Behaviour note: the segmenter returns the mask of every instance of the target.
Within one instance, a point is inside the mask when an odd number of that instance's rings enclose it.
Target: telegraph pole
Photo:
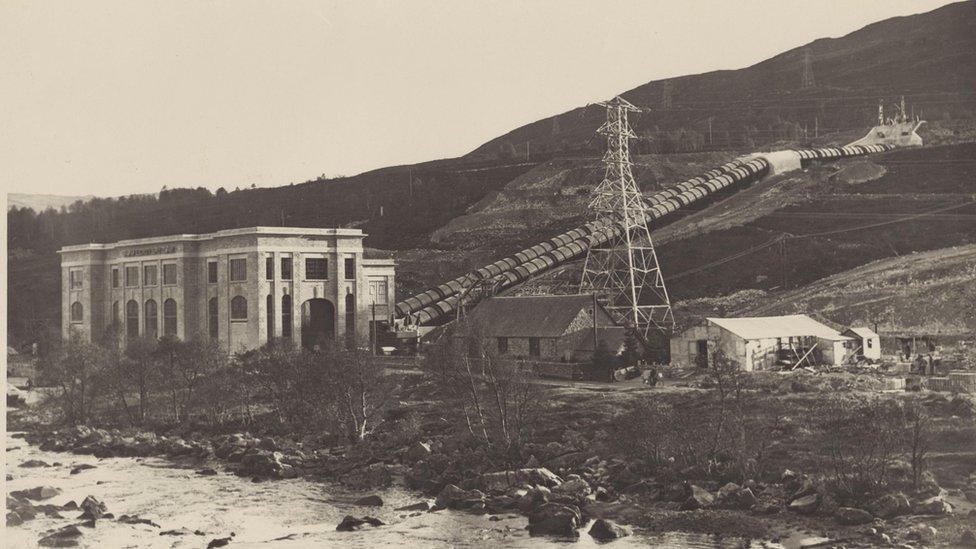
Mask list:
[[[619,227],[605,243],[589,248],[580,286],[580,294],[594,293],[617,324],[631,324],[637,333],[645,338],[651,329],[669,333],[674,327],[674,320],[667,291],[647,224],[647,206],[633,176],[629,154],[629,140],[636,137],[628,122],[628,113],[641,110],[622,98],[617,97],[601,104],[607,108],[607,120],[597,131],[607,137],[607,151],[604,156],[605,178],[594,190],[589,208],[596,219],[613,219]]]

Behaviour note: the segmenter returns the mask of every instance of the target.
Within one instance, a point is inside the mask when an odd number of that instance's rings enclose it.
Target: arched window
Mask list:
[[[81,303],[76,301],[71,304],[70,311],[70,318],[71,322],[83,322],[83,306]]]
[[[164,335],[177,335],[177,304],[175,300],[171,298],[165,300],[163,305],[164,311]]]
[[[242,296],[235,296],[231,301],[231,321],[246,321],[248,316],[247,305],[247,300]]]
[[[156,301],[150,299],[145,302],[144,309],[145,320],[144,325],[144,332],[146,336],[155,339],[158,335],[158,313]]]
[[[275,305],[274,296],[270,293],[266,299],[266,303],[267,337],[268,341],[272,340],[275,336],[274,329],[275,331],[275,311],[274,313]]]
[[[134,300],[129,300],[126,305],[126,335],[130,338],[135,338],[139,336],[139,312],[138,303]]]
[[[219,329],[218,324],[219,320],[218,303],[218,299],[215,297],[208,300],[208,322],[209,334],[212,339],[218,338]]]
[[[292,296],[285,294],[282,298],[281,312],[282,318],[282,337],[291,339],[292,335]]]

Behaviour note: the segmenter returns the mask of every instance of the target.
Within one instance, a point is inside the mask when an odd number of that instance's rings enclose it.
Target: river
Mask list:
[[[116,517],[126,514],[152,520],[161,527],[123,524],[112,520],[100,520],[94,529],[83,528],[82,546],[105,548],[137,547],[150,548],[206,547],[209,540],[236,534],[228,548],[379,547],[554,547],[593,548],[599,546],[582,528],[577,542],[528,537],[525,517],[504,514],[501,521],[490,521],[488,517],[448,511],[411,515],[391,509],[419,501],[417,496],[401,489],[390,489],[379,492],[386,504],[381,508],[356,506],[351,502],[363,494],[346,492],[330,484],[299,479],[256,483],[223,471],[215,476],[199,476],[194,471],[208,464],[175,462],[160,458],[98,458],[88,455],[47,452],[7,433],[7,471],[14,479],[6,483],[9,491],[48,485],[61,489],[61,494],[41,503],[64,504],[73,499],[78,504],[89,494],[101,500]],[[784,547],[778,544],[719,538],[698,534],[637,532],[632,536],[611,542],[613,549],[632,549],[638,547],[718,548],[735,547]],[[18,527],[8,527],[3,537],[8,548],[37,547],[37,541],[52,530],[77,522],[78,511],[64,511],[64,518],[49,518],[42,514]],[[357,516],[368,515],[381,519],[388,525],[356,532],[335,532],[335,527],[346,514]],[[160,536],[161,531],[184,528],[206,532],[206,536]],[[61,465],[51,467],[23,468],[18,466],[31,458]],[[87,463],[97,467],[71,476],[70,468]],[[220,472],[219,464],[211,464]]]

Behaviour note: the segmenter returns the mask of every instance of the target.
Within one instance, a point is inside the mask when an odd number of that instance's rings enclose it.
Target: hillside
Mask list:
[[[958,181],[954,191],[916,193],[911,182],[930,181],[930,172],[917,169],[894,195],[869,183],[852,190],[840,184],[831,164],[763,182],[739,195],[727,193],[671,215],[655,234],[674,299],[724,295],[745,288],[795,287],[897,253],[968,243],[975,232],[969,217],[934,217],[887,231],[852,233],[847,240],[811,238],[789,251],[784,267],[771,267],[770,260],[724,266],[720,271],[697,270],[730,254],[750,249],[784,233],[816,232],[866,219],[943,207],[975,192],[967,175],[975,151],[955,143],[976,138],[974,87],[976,2],[950,5],[926,14],[883,21],[839,39],[818,40],[810,45],[818,84],[809,90],[797,90],[799,49],[787,52],[749,68],[671,79],[672,108],[635,120],[643,139],[634,143],[635,173],[643,190],[652,191],[712,167],[740,153],[766,148],[842,143],[861,136],[875,117],[877,96],[896,90],[937,120],[923,126],[925,142],[948,144],[944,147],[894,153],[886,159],[907,158],[908,164],[877,163],[886,175],[930,164],[945,155],[948,180]],[[408,295],[575,226],[586,215],[587,191],[601,179],[602,141],[593,134],[604,113],[591,107],[525,126],[488,143],[467,157],[385,168],[350,177],[309,181],[275,188],[225,190],[173,189],[150,195],[73,202],[64,213],[13,207],[8,214],[9,331],[13,341],[30,341],[46,328],[59,327],[57,249],[65,245],[260,225],[360,227],[368,233],[367,246],[397,251],[399,297]],[[652,105],[661,99],[662,82],[653,82],[624,94],[638,105]],[[550,277],[573,285],[579,279],[572,265]],[[529,158],[518,157],[509,144],[531,140]],[[812,116],[816,117],[818,136],[813,136]],[[711,118],[711,139],[704,133]]]
[[[876,117],[878,98],[884,98],[890,106],[900,95],[929,120],[972,118],[976,102],[976,1],[948,5],[927,13],[877,22],[840,38],[824,38],[743,69],[718,71],[650,82],[621,94],[626,100],[652,110],[635,118],[635,131],[644,139],[636,145],[637,152],[660,152],[758,146],[780,140],[802,138],[813,141],[814,134],[839,134],[869,125]],[[594,150],[603,146],[592,131],[604,120],[600,107],[580,108],[518,128],[485,144],[470,153],[472,157],[486,158],[513,145],[523,151],[527,142],[532,150],[551,151],[582,147]],[[803,59],[809,50],[815,85],[806,89],[801,88]]]

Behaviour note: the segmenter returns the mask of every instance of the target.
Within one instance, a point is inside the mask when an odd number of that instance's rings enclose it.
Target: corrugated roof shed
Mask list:
[[[784,316],[726,318],[707,318],[708,321],[729,331],[744,339],[751,340],[757,339],[811,336],[836,341],[853,339],[842,335],[836,330],[805,315],[788,315]]]
[[[870,339],[879,337],[879,335],[871,329],[867,327],[852,327],[847,330],[856,334],[860,337],[864,339]]]
[[[592,297],[584,295],[564,295],[562,296],[530,296],[496,297],[486,300],[475,308],[468,316],[469,325],[481,327],[490,337],[558,337],[562,335],[581,310],[592,308]],[[610,317],[600,309],[601,324],[610,324]]]

